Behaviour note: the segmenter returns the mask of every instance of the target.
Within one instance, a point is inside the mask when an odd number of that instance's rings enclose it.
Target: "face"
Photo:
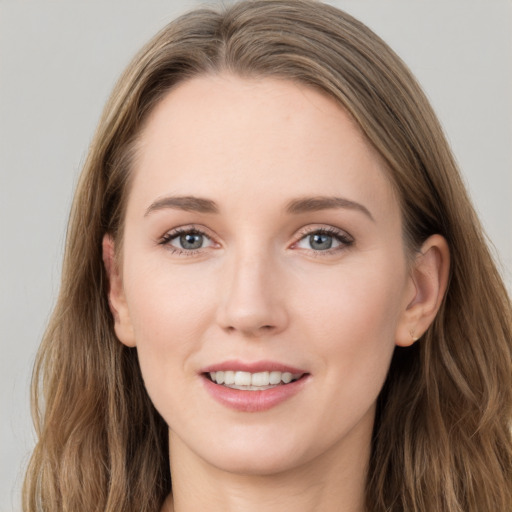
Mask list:
[[[368,448],[377,397],[382,386],[413,290],[406,262],[399,207],[381,162],[344,110],[331,99],[307,87],[275,79],[248,80],[226,75],[198,77],[183,83],[169,93],[154,110],[142,133],[127,208],[120,274],[109,292],[116,315],[116,332],[123,343],[136,347],[149,396],[170,427],[171,448],[178,444],[207,464],[231,471],[263,474],[289,469],[334,454],[359,453]]]

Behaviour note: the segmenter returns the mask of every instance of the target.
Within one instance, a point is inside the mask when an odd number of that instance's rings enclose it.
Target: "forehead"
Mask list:
[[[183,82],[167,94],[150,115],[141,134],[138,154],[134,168],[133,192],[147,201],[153,201],[157,195],[174,194],[192,194],[207,197],[217,194],[227,197],[228,192],[251,199],[265,198],[283,202],[303,195],[344,195],[360,201],[378,201],[380,207],[397,205],[382,161],[366,140],[356,124],[335,100],[309,87],[281,79],[244,79],[229,75],[206,75]]]

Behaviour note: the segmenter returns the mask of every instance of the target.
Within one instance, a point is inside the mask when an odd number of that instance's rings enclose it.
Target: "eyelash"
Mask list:
[[[319,256],[333,254],[348,248],[354,243],[354,239],[345,232],[333,227],[322,227],[320,228],[306,228],[300,231],[297,240],[291,246],[292,248],[297,245],[308,236],[317,235],[326,235],[335,239],[340,245],[336,247],[323,250],[306,249],[315,256]],[[173,254],[187,256],[194,256],[206,248],[190,249],[180,249],[171,245],[171,241],[183,235],[189,234],[196,235],[200,235],[208,239],[215,245],[212,237],[202,228],[194,226],[177,228],[163,235],[158,242],[159,245],[166,246]]]
[[[341,244],[337,247],[331,248],[324,250],[319,250],[309,249],[309,252],[316,257],[320,257],[324,255],[331,255],[349,248],[354,242],[353,238],[345,232],[336,228],[329,226],[330,227],[307,228],[299,232],[299,236],[296,242],[293,243],[291,247],[296,246],[303,240],[312,235],[326,235],[331,237]]]
[[[190,250],[177,248],[171,245],[171,241],[183,235],[189,234],[200,235],[212,241],[212,238],[205,230],[195,226],[189,226],[187,227],[183,227],[177,228],[171,231],[166,233],[159,241],[159,245],[166,246],[173,254],[187,256],[194,256],[200,252],[205,248],[194,249]]]

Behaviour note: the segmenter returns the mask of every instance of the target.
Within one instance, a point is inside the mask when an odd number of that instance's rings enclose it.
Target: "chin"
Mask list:
[[[222,442],[217,442],[214,447],[210,446],[200,455],[206,462],[220,470],[230,473],[250,476],[269,476],[290,471],[315,457],[310,448],[306,453],[305,448],[309,444],[303,439],[296,439],[288,433],[278,435],[242,436],[229,436]]]
[[[301,465],[301,461],[286,455],[277,455],[274,453],[269,453],[263,454],[259,453],[248,456],[241,457],[235,454],[228,458],[224,457],[223,460],[212,460],[212,464],[218,469],[225,472],[243,476],[257,476],[264,477],[273,476],[284,473],[296,468]]]

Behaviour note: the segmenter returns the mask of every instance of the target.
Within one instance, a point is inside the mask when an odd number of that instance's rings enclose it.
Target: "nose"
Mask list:
[[[283,273],[268,254],[253,255],[246,257],[239,257],[236,261],[232,261],[228,264],[220,287],[217,320],[222,329],[228,332],[237,332],[247,337],[259,337],[271,334],[276,334],[284,330],[288,324],[288,315],[285,305],[285,290],[283,286]]]

